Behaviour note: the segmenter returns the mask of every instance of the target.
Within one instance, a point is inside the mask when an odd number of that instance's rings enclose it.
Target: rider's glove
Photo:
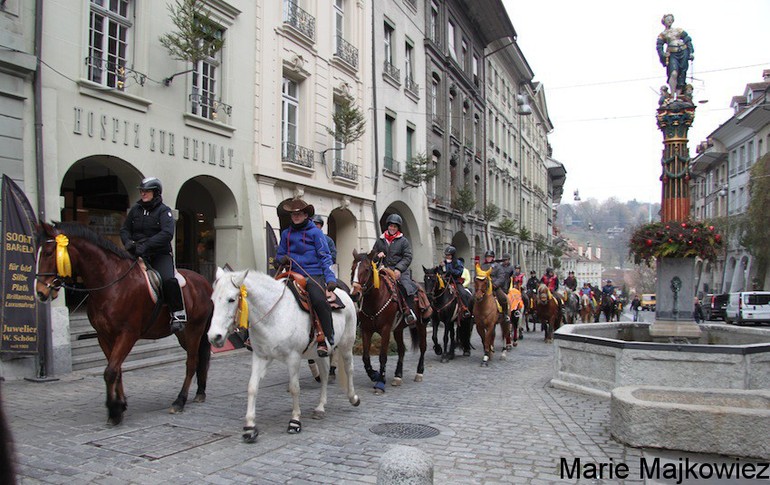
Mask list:
[[[135,252],[136,246],[135,242],[133,240],[129,240],[124,246],[127,252],[132,253],[132,254]]]
[[[137,257],[143,257],[145,253],[145,246],[144,244],[140,244],[136,246],[134,252]]]

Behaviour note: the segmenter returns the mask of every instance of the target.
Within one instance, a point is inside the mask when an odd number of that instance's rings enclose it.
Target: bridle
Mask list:
[[[38,249],[36,260],[36,267],[35,280],[43,285],[50,290],[58,291],[62,288],[73,291],[82,292],[89,292],[102,290],[111,287],[126,277],[138,262],[136,258],[125,272],[113,281],[101,287],[89,288],[79,288],[67,284],[66,281],[72,278],[72,266],[68,250],[69,240],[63,233],[58,233],[54,238],[46,240]],[[39,270],[40,260],[43,245],[54,242],[57,244],[56,251],[56,272],[41,273]],[[39,277],[54,277],[50,282],[45,282]]]
[[[444,282],[444,281],[440,274],[436,273],[426,273],[426,281],[429,279],[435,278],[436,284],[431,290],[430,292],[426,292],[431,303],[435,306],[435,302],[440,300],[445,294],[449,293],[450,297],[446,299],[446,302],[440,307],[435,309],[436,312],[441,313],[453,304],[454,304],[459,297],[459,293],[456,292],[455,295],[451,295],[450,288],[451,290],[451,285]],[[437,287],[440,291],[436,294],[436,289]]]
[[[366,260],[370,262],[372,270],[370,277],[363,283],[359,279],[360,264],[364,261],[358,261],[353,272],[352,285],[353,290],[359,287],[361,296],[358,300],[358,311],[368,319],[373,320],[383,312],[391,303],[396,302],[393,295],[399,290],[394,288],[389,297],[377,311],[372,316],[363,310],[363,303],[364,297],[374,289],[379,289],[381,276],[379,271],[374,261]]]

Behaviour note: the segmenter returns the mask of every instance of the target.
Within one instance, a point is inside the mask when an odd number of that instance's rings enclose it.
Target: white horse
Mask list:
[[[235,330],[239,300],[244,290],[248,307],[249,335],[252,348],[252,370],[248,388],[248,399],[243,438],[244,442],[253,443],[259,433],[255,423],[256,413],[256,398],[260,379],[264,377],[268,366],[274,360],[282,361],[287,365],[289,373],[289,389],[293,399],[292,415],[287,431],[292,434],[301,432],[299,393],[299,368],[302,359],[314,359],[320,368],[321,388],[320,400],[312,416],[317,419],[324,419],[330,358],[318,358],[315,343],[310,340],[310,316],[301,309],[292,293],[282,281],[277,281],[263,273],[248,271],[231,272],[218,267],[212,297],[214,309],[208,336],[210,342],[216,347],[223,346],[229,334]],[[360,400],[354,389],[352,351],[356,333],[356,310],[351,298],[343,291],[338,288],[335,292],[346,307],[333,313],[335,344],[331,350],[335,363],[340,371],[337,379],[352,405],[359,406]]]

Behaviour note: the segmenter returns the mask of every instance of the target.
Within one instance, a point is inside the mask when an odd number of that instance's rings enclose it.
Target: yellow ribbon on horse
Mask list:
[[[62,234],[58,234],[55,238],[57,244],[56,251],[56,262],[58,275],[62,277],[71,277],[72,273],[70,257],[67,249],[69,241],[66,235]]]
[[[236,314],[236,321],[239,328],[248,329],[248,320],[249,310],[247,298],[247,290],[245,285],[240,285],[240,294]]]
[[[375,289],[379,289],[380,285],[380,278],[379,271],[377,267],[373,261],[371,262],[373,274],[372,272],[373,280],[373,285]]]

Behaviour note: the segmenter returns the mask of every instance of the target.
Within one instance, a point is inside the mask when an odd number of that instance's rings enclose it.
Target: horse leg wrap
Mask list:
[[[259,431],[256,426],[244,426],[243,429],[242,438],[244,442],[249,443],[253,443],[256,441]]]
[[[376,382],[381,380],[380,373],[371,369],[370,369],[366,371],[371,381]]]
[[[384,392],[385,390],[385,383],[382,381],[376,381],[374,385],[374,389],[377,390]]]
[[[299,434],[301,431],[301,423],[299,420],[291,419],[288,426],[287,431],[290,434]]]

